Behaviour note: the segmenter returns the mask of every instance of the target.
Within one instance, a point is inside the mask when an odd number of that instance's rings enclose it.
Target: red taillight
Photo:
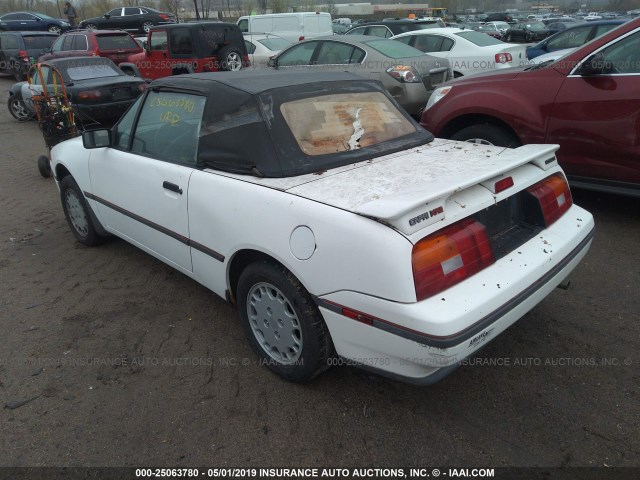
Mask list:
[[[412,266],[417,299],[422,300],[448,288],[458,283],[492,264],[495,260],[485,228],[482,224],[472,219],[466,219],[449,226],[440,231],[421,240],[413,247],[412,258]]]
[[[504,53],[499,53],[495,54],[495,61],[496,63],[500,63],[502,64],[512,62],[513,59],[511,54],[510,53],[502,52]]]
[[[572,205],[572,198],[568,184],[561,174],[555,174],[528,188],[527,191],[537,198],[540,204],[545,221],[546,226],[548,227],[561,217]]]
[[[18,53],[18,55],[22,60],[27,61],[29,60],[28,52],[25,50],[20,50]]]
[[[95,91],[85,91],[78,93],[77,97],[81,100],[92,100],[99,99],[102,97],[102,93],[97,90],[93,90]]]
[[[171,18],[168,15],[164,14],[159,14],[159,17],[163,20],[168,20]]]
[[[514,182],[512,177],[507,177],[495,182],[494,187],[494,193],[496,194],[501,192],[513,186]]]

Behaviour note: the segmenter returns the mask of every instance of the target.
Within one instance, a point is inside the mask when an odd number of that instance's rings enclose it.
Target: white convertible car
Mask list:
[[[123,238],[236,304],[250,344],[268,367],[287,380],[306,381],[342,360],[406,381],[427,385],[440,379],[525,314],[565,280],[590,247],[594,226],[592,215],[574,204],[564,175],[555,158],[555,145],[531,145],[510,149],[435,139],[401,109],[380,83],[343,73],[240,72],[187,75],[155,80],[112,130],[93,130],[52,149],[52,166],[69,226],[79,242],[94,246],[110,233]]]

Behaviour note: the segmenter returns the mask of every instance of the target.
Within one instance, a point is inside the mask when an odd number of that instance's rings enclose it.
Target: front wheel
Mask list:
[[[268,368],[286,380],[297,382],[302,382],[310,380],[328,368],[333,349],[331,339],[325,323],[318,309],[310,295],[294,275],[281,265],[270,261],[261,261],[249,265],[240,276],[237,287],[237,303],[238,311],[250,345]]]
[[[141,29],[144,33],[148,33],[150,29],[154,26],[153,22],[149,21],[146,21],[141,24]]]
[[[93,222],[90,209],[82,192],[72,176],[66,175],[60,183],[60,192],[63,209],[66,219],[74,235],[79,242],[87,246],[93,246],[98,245],[104,241],[104,237],[99,234],[96,229]]]
[[[34,117],[34,113],[29,111],[22,99],[15,95],[9,97],[7,104],[9,111],[13,117],[19,121],[28,121]]]
[[[231,71],[238,71],[243,68],[242,55],[239,49],[235,47],[231,46],[227,46],[220,51],[220,57],[222,61],[220,70]]]
[[[92,23],[87,23],[89,24],[85,24],[83,28],[85,28],[89,30],[96,30],[98,29],[97,25]]]
[[[485,123],[470,126],[462,129],[453,134],[450,138],[454,140],[467,141],[465,142],[513,148],[520,146],[520,140],[506,129],[494,124]]]
[[[60,35],[61,31],[61,27],[60,27],[56,25],[51,25],[48,27],[48,31],[52,33],[54,33]]]

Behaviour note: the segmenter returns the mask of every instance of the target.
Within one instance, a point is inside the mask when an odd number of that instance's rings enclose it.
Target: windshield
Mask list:
[[[335,94],[309,98],[283,103],[280,109],[300,148],[304,153],[311,156],[333,154],[372,146],[416,132],[415,127],[394,107],[386,96],[379,92]]]
[[[456,33],[455,35],[465,39],[471,42],[476,45],[481,47],[495,45],[499,44],[503,44],[503,42],[489,35],[482,33],[470,30]]]
[[[415,48],[394,40],[380,39],[376,40],[373,40],[362,42],[366,45],[388,57],[395,59],[424,56],[423,52]]]

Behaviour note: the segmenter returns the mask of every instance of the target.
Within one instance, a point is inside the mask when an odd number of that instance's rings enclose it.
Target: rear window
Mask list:
[[[445,23],[440,20],[436,20],[438,21],[428,22],[424,22],[416,23],[416,28],[414,29],[420,30],[427,29],[440,28],[445,27]]]
[[[128,35],[101,35],[96,37],[99,49],[102,50],[133,49],[138,49],[140,48],[133,38]]]
[[[368,46],[388,57],[394,59],[424,56],[423,52],[413,47],[407,45],[403,43],[392,40],[381,39],[366,41],[364,43]]]
[[[502,44],[503,42],[489,35],[482,33],[474,31],[466,31],[454,34],[465,39],[469,41],[478,46],[489,46],[493,45]]]
[[[78,81],[88,79],[119,76],[121,74],[109,65],[103,64],[97,64],[95,65],[87,65],[67,68],[67,74],[71,80]]]
[[[265,46],[268,50],[275,51],[282,50],[292,45],[291,43],[284,39],[280,38],[268,38],[266,39],[258,40],[258,42]]]
[[[386,96],[379,92],[335,94],[309,98],[283,103],[280,109],[300,148],[306,154],[312,156],[333,154],[372,146],[416,132],[415,127],[394,107]]]
[[[49,48],[58,37],[56,36],[48,36],[40,35],[38,36],[24,36],[23,38],[26,49],[40,49]]]

